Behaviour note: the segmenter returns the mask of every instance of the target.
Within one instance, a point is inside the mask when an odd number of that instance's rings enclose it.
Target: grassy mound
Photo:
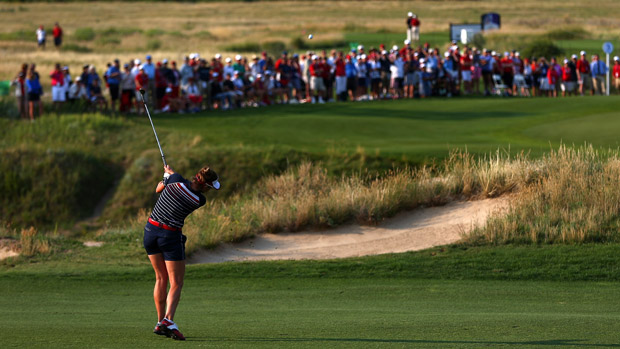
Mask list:
[[[0,212],[0,220],[19,226],[33,224],[50,225],[57,224],[64,225],[92,214],[98,199],[106,192],[113,182],[113,166],[99,158],[81,153],[50,149],[49,151],[20,150],[9,150],[0,152],[0,190],[3,194],[0,200],[0,204],[3,208]]]

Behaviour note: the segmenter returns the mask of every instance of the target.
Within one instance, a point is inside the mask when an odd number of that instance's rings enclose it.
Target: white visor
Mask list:
[[[219,190],[221,185],[220,184],[218,180],[216,180],[212,182],[210,186],[215,189],[218,190]]]

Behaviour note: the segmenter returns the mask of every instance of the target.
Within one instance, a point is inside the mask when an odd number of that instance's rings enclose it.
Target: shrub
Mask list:
[[[486,40],[483,34],[481,33],[476,33],[473,38],[472,43],[471,41],[470,46],[473,46],[480,49],[486,46]]]
[[[154,40],[149,40],[146,45],[146,49],[149,50],[156,50],[160,48],[161,46],[161,42],[160,40],[152,39]]]
[[[561,48],[555,45],[551,40],[545,39],[538,39],[533,41],[526,45],[522,52],[522,57],[547,57],[545,58],[556,57],[561,55],[565,52]]]
[[[0,40],[15,41],[33,41],[34,37],[32,31],[23,30],[19,30],[17,31],[4,33],[0,33]]]
[[[308,48],[308,46],[307,41],[300,37],[296,37],[291,40],[291,47],[298,50],[304,50]]]
[[[561,28],[549,31],[545,36],[551,40],[569,40],[582,39],[587,38],[590,34],[582,28],[578,27],[576,28]]]
[[[75,39],[81,41],[91,41],[96,37],[95,32],[92,28],[88,27],[84,27],[86,28],[79,28],[75,30],[74,35]]]
[[[165,31],[161,29],[151,29],[147,30],[143,33],[148,37],[153,37],[160,36],[166,33],[165,32]]]

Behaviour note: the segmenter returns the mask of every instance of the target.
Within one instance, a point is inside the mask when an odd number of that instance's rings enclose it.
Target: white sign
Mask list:
[[[605,42],[602,47],[604,52],[607,54],[611,54],[612,53],[614,48],[612,43],[610,42]]]

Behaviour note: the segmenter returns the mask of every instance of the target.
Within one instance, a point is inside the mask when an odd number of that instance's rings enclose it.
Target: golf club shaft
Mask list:
[[[142,89],[139,90],[140,94],[146,111],[155,136],[162,159],[165,168],[167,165],[163,151],[161,147],[160,142],[150,115],[144,96],[145,91]]]

